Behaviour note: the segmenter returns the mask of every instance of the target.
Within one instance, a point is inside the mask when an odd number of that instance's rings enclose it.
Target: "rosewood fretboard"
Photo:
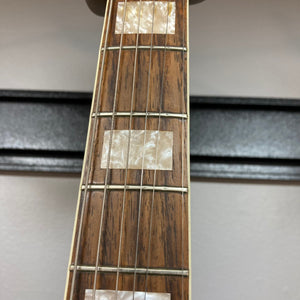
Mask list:
[[[189,205],[189,116],[187,71],[188,47],[187,15],[188,5],[187,0],[163,1],[121,1],[112,0],[107,5],[103,34],[99,51],[99,58],[83,169],[66,287],[65,300],[103,299],[99,290],[109,293],[115,293],[112,299],[125,299],[121,291],[132,292],[132,299],[145,299],[145,293],[153,293],[154,299],[189,300],[190,296]]]

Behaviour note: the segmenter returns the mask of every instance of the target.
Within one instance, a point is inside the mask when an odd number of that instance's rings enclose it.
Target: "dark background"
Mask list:
[[[190,136],[191,142],[191,177],[258,179],[285,180],[300,180],[300,100],[278,99],[223,97],[212,97],[190,96],[191,112],[190,118],[191,126]],[[32,171],[74,173],[81,171],[92,93],[24,91],[1,90],[0,95],[0,169],[7,171]]]

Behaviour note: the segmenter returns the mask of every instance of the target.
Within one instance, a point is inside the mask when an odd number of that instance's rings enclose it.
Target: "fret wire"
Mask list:
[[[133,273],[135,272],[139,274],[146,274],[146,272],[151,275],[160,275],[181,276],[189,276],[189,270],[185,269],[176,269],[154,268],[144,268],[122,267],[116,267],[98,266],[98,272],[107,273],[117,273],[119,269],[120,274],[121,273]],[[95,271],[96,267],[94,266],[87,266],[77,265],[76,269],[78,270],[76,271],[87,272],[91,272]],[[70,271],[74,271],[76,266],[72,265],[71,265],[69,269]]]
[[[116,113],[110,112],[102,112],[98,113],[94,113],[92,114],[92,118],[99,117],[110,117],[114,115],[114,116],[121,117],[131,117],[129,116],[136,117],[147,117],[145,116],[152,117],[158,117],[171,118],[175,118],[188,119],[188,115],[187,114],[173,113],[166,113],[146,112],[132,112],[134,113],[128,112],[114,112]]]
[[[187,47],[167,46],[147,46],[139,45],[141,46],[137,46],[137,49],[144,50],[151,50],[149,49],[156,50],[163,50],[174,51],[178,51],[187,52]],[[122,46],[121,48],[118,46],[110,46],[105,49],[110,51],[117,50],[134,50],[136,49],[136,46]],[[104,48],[101,48],[101,51],[104,51]]]
[[[145,185],[147,186],[133,185],[126,185],[126,189],[129,190],[139,190],[141,189],[145,191],[152,191],[154,190],[164,192],[180,192],[187,193],[189,188],[185,187],[180,187],[160,186],[152,186]],[[125,185],[106,185],[91,184],[86,186],[82,184],[82,190],[86,189],[89,190],[102,190],[106,187],[106,189],[111,190],[123,190],[125,187]]]

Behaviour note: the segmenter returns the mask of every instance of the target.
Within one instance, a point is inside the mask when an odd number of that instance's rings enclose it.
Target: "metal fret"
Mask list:
[[[185,193],[189,191],[187,187],[177,187],[157,186],[150,186],[130,185],[126,185],[126,190],[135,190],[152,191],[173,192],[181,192]],[[88,185],[87,188],[89,190],[104,190],[105,188],[108,190],[123,190],[125,189],[125,185],[103,185],[91,184],[93,185]],[[82,185],[82,190],[85,190],[85,185]]]
[[[135,273],[140,274],[159,275],[180,276],[185,276],[185,277],[189,276],[189,271],[185,269],[163,269],[155,268],[157,269],[151,268],[136,268],[136,269],[132,267],[113,267],[99,266],[98,268],[98,272],[109,273],[117,273],[118,270],[121,273]],[[96,268],[95,266],[82,266],[78,265],[77,267],[77,271],[86,272],[94,272]],[[74,265],[70,265],[70,271],[74,271]]]
[[[188,119],[188,115],[187,114],[171,113],[167,113],[147,112],[133,112],[132,114],[129,112],[114,112],[116,113],[110,112],[102,112],[98,113],[93,113],[92,116],[94,119],[97,115],[97,117],[112,117],[113,115],[117,117],[131,117],[129,116],[136,117],[160,117],[173,118]]]
[[[119,49],[126,50],[133,50],[137,49],[142,50],[151,50],[149,49],[156,50],[161,50],[176,51],[180,51],[187,52],[187,48],[185,47],[167,46],[137,46],[139,47],[133,46],[122,46],[121,48],[118,46],[109,46],[111,47],[106,47],[106,50],[121,50]],[[104,51],[104,48],[101,48],[101,51]]]

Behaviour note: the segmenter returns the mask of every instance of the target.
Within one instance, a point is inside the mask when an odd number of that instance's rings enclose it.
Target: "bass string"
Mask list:
[[[138,214],[137,229],[136,242],[135,257],[134,270],[133,291],[133,300],[135,296],[134,294],[135,292],[136,282],[136,274],[137,266],[138,248],[139,234],[140,220],[141,209],[142,199],[142,193],[143,181],[144,165],[145,151],[146,135],[148,116],[148,111],[150,90],[151,68],[152,64],[153,46],[153,37],[154,21],[155,5],[155,1],[153,1],[152,16],[152,26],[150,40],[149,60],[148,71],[147,81],[146,102],[145,121],[144,132],[143,147],[142,164],[140,180],[140,185],[138,207]]]
[[[184,219],[184,194],[182,191],[181,196],[181,261],[182,265],[181,288],[181,299],[184,300],[184,278],[183,274],[184,266],[184,236],[185,232]],[[186,81],[185,78],[184,56],[184,52],[181,53],[182,61],[182,78],[183,92],[181,104],[181,109],[183,113],[185,109],[189,118],[188,105],[189,100],[187,96],[187,90],[185,86]],[[181,175],[181,183],[182,189],[184,186],[184,163],[185,159],[184,154],[184,126],[185,122],[189,122],[189,120],[186,121],[183,117],[181,123],[181,150],[182,154],[181,163],[182,174]],[[185,47],[185,38],[187,37],[184,30],[188,30],[187,22],[189,21],[187,17],[186,25],[185,22],[184,13],[188,14],[188,5],[185,5],[187,0],[182,0],[183,21],[182,22],[182,46]],[[188,151],[186,151],[186,162],[188,159]],[[185,96],[187,104],[185,108],[185,98]],[[186,47],[189,51],[187,43]],[[186,176],[189,176],[188,172]]]
[[[142,1],[140,0],[139,1],[138,24],[136,38],[135,51],[134,58],[133,75],[131,93],[130,111],[129,128],[128,136],[127,151],[126,163],[125,174],[124,189],[123,194],[122,205],[121,226],[120,230],[119,245],[118,257],[117,268],[117,274],[115,290],[116,292],[116,298],[118,293],[119,279],[120,269],[121,255],[122,241],[124,221],[124,216],[126,200],[126,195],[128,175],[128,171],[130,152],[131,130],[132,130],[133,108],[135,88],[135,84],[136,84],[135,80],[136,76],[137,60],[138,53],[139,37],[140,23],[141,9],[141,5]]]
[[[74,296],[75,284],[76,277],[77,273],[78,260],[80,244],[82,237],[82,233],[83,219],[85,211],[87,199],[88,182],[90,175],[91,170],[92,154],[94,150],[95,145],[94,144],[95,137],[98,120],[95,116],[93,124],[89,126],[92,128],[90,146],[90,150],[87,156],[87,167],[85,167],[83,174],[83,178],[85,178],[84,192],[82,202],[79,225],[77,233],[77,240],[75,248],[75,253],[74,268],[73,272],[69,299],[72,300]],[[101,51],[102,45],[102,38],[100,43],[100,47],[99,62],[102,57],[100,73],[98,84],[99,85],[95,84],[95,88],[94,97],[91,108],[90,121],[92,115],[93,105],[96,99],[96,112],[99,110],[101,97],[101,90],[103,78],[104,64],[106,56],[107,45],[108,39],[108,35],[111,21],[112,3],[114,1],[110,0],[109,9],[107,4],[106,12],[109,11],[107,21],[105,17],[104,24],[106,27],[103,55]],[[104,28],[103,31],[104,34]]]
[[[181,249],[182,257],[181,255],[182,265],[181,288],[181,296],[182,300],[184,299],[184,283],[183,279],[184,279],[183,275],[184,265],[184,216],[183,211],[184,213],[184,194],[182,191],[181,196],[181,229],[182,233],[181,238],[182,236],[181,243]],[[155,189],[153,189],[151,205],[150,222],[150,228],[148,244],[148,255],[146,273],[145,288],[145,292],[144,299],[146,299],[147,286],[148,278],[148,273],[150,262],[150,256],[151,234],[152,230],[153,210]],[[182,156],[181,163],[181,181],[182,189],[184,186],[184,171],[183,173],[184,167],[184,123],[186,119],[182,118],[181,123],[182,123],[181,134],[181,142],[182,140],[181,147]],[[182,80],[183,86],[185,82],[184,71],[184,54],[182,51],[182,63],[183,67],[182,72]],[[183,89],[183,95],[181,105],[181,111],[183,112],[185,108],[185,103],[184,98],[185,100],[184,91],[186,89]],[[183,43],[184,48],[185,37],[184,14],[183,16],[183,37],[182,35]],[[156,181],[156,168],[154,174],[154,188]],[[158,147],[157,148],[156,149],[155,164],[157,161]],[[163,98],[161,95],[160,102],[160,111],[161,113],[162,99]],[[182,9],[184,13],[184,7],[185,0],[183,0]],[[165,44],[167,40],[168,25],[167,26]],[[160,124],[160,115],[159,118],[158,132],[159,132]],[[159,142],[157,140],[156,145],[157,147]],[[165,68],[163,66],[163,73]],[[167,19],[167,25],[168,23],[168,17]],[[163,90],[160,91],[163,93]],[[165,57],[164,62],[165,64]],[[168,5],[169,7],[169,2]],[[166,43],[165,46],[166,48]],[[163,83],[163,78],[162,81]],[[158,139],[158,135],[157,138]]]
[[[170,0],[168,0],[167,5],[167,14],[166,29],[164,45],[163,60],[163,65],[162,72],[163,72],[160,85],[161,87],[160,94],[159,109],[158,126],[155,145],[156,145],[155,158],[155,164],[157,167],[158,150],[159,140],[160,134],[159,136],[161,122],[162,102],[163,102],[164,88],[165,69],[166,55],[166,50],[168,33],[169,17],[169,10]],[[156,177],[157,173],[157,169],[155,167],[153,178],[153,188],[151,201],[150,218],[149,234],[148,243],[147,265],[146,270],[145,285],[145,289],[144,300],[146,300],[147,287],[149,271],[151,254],[151,240],[153,221],[153,212],[155,195]]]
[[[125,0],[124,4],[122,20],[122,29],[120,37],[119,53],[118,58],[117,69],[115,85],[112,116],[110,132],[109,141],[109,145],[107,159],[107,163],[105,177],[103,196],[102,203],[101,216],[100,220],[99,231],[97,249],[95,269],[94,278],[93,290],[92,295],[92,299],[95,300],[97,281],[98,270],[100,257],[100,253],[102,233],[104,214],[104,210],[107,197],[107,193],[108,179],[110,171],[110,167],[109,169],[111,154],[112,146],[113,130],[115,122],[115,117],[117,98],[119,80],[120,66],[122,50],[123,41],[124,33],[125,20],[127,4],[127,0]]]

